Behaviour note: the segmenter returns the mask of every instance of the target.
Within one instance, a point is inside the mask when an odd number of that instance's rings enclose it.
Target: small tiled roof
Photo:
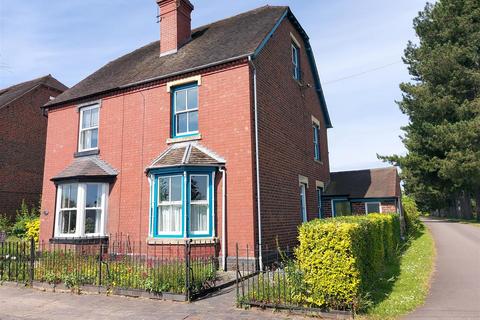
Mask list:
[[[50,75],[42,77],[21,83],[14,85],[4,89],[0,89],[0,108],[12,102],[22,96],[29,91],[38,86],[42,85],[58,90],[59,92],[63,92],[69,88]]]
[[[331,175],[331,181],[324,194],[326,196],[347,196],[351,198],[376,198],[397,197],[401,197],[400,182],[396,167],[389,167],[387,168],[380,168],[354,171],[332,172]]]
[[[97,156],[89,156],[83,157],[75,158],[73,162],[66,168],[50,180],[52,181],[69,179],[78,178],[112,178],[118,175],[118,171]]]
[[[46,104],[46,107],[63,103],[99,93],[122,88],[136,83],[164,76],[172,75],[199,67],[204,67],[230,59],[237,59],[250,55],[256,50],[288,8],[283,6],[266,6],[203,26],[192,30],[192,39],[179,49],[177,53],[159,57],[160,47],[159,41],[153,42],[109,63],[52,101]]]
[[[197,143],[185,143],[181,144],[176,144],[171,146],[167,149],[158,157],[154,160],[147,170],[166,167],[179,166],[206,166],[210,165],[215,166],[225,164],[225,160],[206,148]]]

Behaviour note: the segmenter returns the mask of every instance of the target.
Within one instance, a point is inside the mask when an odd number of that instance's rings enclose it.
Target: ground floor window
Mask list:
[[[306,184],[302,183],[300,185],[300,198],[301,210],[302,222],[307,222],[307,213],[306,194]]]
[[[335,217],[344,216],[348,216],[352,215],[352,212],[350,202],[347,200],[332,200],[333,216]]]
[[[365,204],[365,208],[366,214],[375,213],[381,213],[381,203],[379,202],[366,202]]]
[[[322,216],[322,199],[323,189],[321,187],[317,187],[317,191],[316,189],[317,194],[318,212],[319,217],[321,220]]]
[[[67,183],[63,184],[59,184],[57,190],[55,237],[72,237],[101,236],[105,236],[105,219],[109,186],[105,183]]]
[[[153,237],[173,238],[194,237],[213,237],[213,193],[214,169],[202,168],[197,168],[170,173],[160,170],[151,173],[152,188],[151,192],[152,196],[152,202],[150,222],[150,235]]]

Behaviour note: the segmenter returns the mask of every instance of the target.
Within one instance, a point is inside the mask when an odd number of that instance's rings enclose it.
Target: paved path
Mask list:
[[[226,289],[216,296],[189,304],[185,303],[121,297],[91,294],[78,295],[66,293],[41,292],[33,289],[4,286],[0,286],[0,320],[34,319],[38,320],[67,319],[71,320],[110,319],[120,320],[125,319],[133,320],[152,319],[186,319],[190,320],[205,319],[300,319],[300,318],[281,313],[276,313],[270,310],[263,311],[259,310],[237,310],[234,305],[235,297],[235,288]]]
[[[414,312],[405,318],[408,319],[480,319],[480,228],[475,226],[438,220],[429,219],[424,222],[432,232],[436,243],[437,254],[436,267],[430,292],[425,304]]]

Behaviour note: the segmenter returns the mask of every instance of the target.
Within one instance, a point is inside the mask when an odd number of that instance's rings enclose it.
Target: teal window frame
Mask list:
[[[314,155],[314,159],[318,161],[322,161],[321,160],[320,141],[319,136],[320,135],[319,130],[320,129],[318,125],[314,123],[312,126],[313,127],[313,131]]]
[[[323,193],[323,189],[321,187],[317,187],[316,192],[317,192],[318,210],[318,214],[320,219],[322,219],[323,214],[322,197]]]
[[[149,237],[162,239],[205,238],[212,238],[214,235],[214,183],[216,168],[212,167],[176,167],[178,168],[159,169],[153,170],[149,173],[151,181],[151,200],[149,224]],[[181,227],[181,232],[173,234],[160,233],[158,229],[159,209],[158,197],[159,193],[159,178],[164,177],[170,177],[172,176],[182,176],[182,191],[181,202],[182,206]],[[208,189],[207,193],[208,207],[208,230],[204,233],[191,231],[190,225],[191,197],[190,199],[191,181],[191,176],[208,176]]]
[[[171,134],[172,138],[186,137],[191,136],[197,135],[199,132],[199,87],[197,82],[182,85],[172,88],[171,101],[171,115],[172,121]],[[197,112],[197,130],[188,130],[185,132],[179,132],[177,127],[179,122],[177,117],[181,114],[187,114],[187,129],[189,125],[189,120],[190,114]],[[188,90],[196,87],[197,93],[196,99],[197,103],[196,108],[188,109]],[[177,94],[182,91],[186,91],[186,105],[184,110],[177,111],[177,105],[176,100]]]

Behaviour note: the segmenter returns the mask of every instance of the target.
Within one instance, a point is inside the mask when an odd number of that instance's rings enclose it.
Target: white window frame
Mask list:
[[[307,185],[304,183],[300,183],[300,194],[301,206],[302,222],[307,222],[308,218],[307,213],[307,206],[306,195]]]
[[[183,186],[184,176],[180,174],[161,176],[157,177],[157,182],[158,188],[157,193],[157,223],[156,227],[157,235],[162,236],[181,236],[183,232],[183,220],[185,215],[183,201]],[[164,206],[168,207],[169,206],[178,206],[179,204],[181,208],[180,225],[180,229],[178,232],[164,231],[159,230],[159,226],[160,216],[161,212],[160,207]],[[181,196],[179,201],[160,201],[160,180],[167,178],[170,180],[169,185],[169,197],[171,200],[171,193],[172,187],[171,178],[181,177]]]
[[[313,141],[314,145],[314,160],[319,161],[321,161],[320,139],[320,128],[318,124],[314,123],[313,122],[312,127],[314,130],[314,137]]]
[[[189,221],[189,234],[196,235],[207,235],[209,234],[210,218],[210,206],[209,201],[211,189],[210,191],[210,175],[206,174],[197,174],[193,173],[189,175],[190,182],[189,180],[189,194],[188,203],[189,209],[188,213]],[[191,225],[192,217],[191,208],[192,204],[205,205],[207,206],[207,229],[204,231],[192,231]],[[191,185],[192,177],[206,177],[207,179],[207,195],[206,200],[198,200],[192,201],[191,198],[191,192],[192,188]]]
[[[345,199],[332,199],[331,202],[332,217],[337,217],[336,209],[335,208],[335,204],[338,202],[345,202],[349,203],[350,209],[350,216],[354,215],[353,214],[352,208],[351,206],[351,202],[349,200]],[[346,216],[342,214],[341,216]]]
[[[64,238],[97,237],[106,236],[106,226],[108,207],[108,199],[109,183],[84,182],[86,183],[69,182],[71,183],[58,184],[57,192],[55,222],[55,230],[54,232],[55,238]],[[99,232],[97,233],[93,233],[85,234],[86,203],[86,192],[87,184],[93,184],[100,185],[102,194],[101,197],[102,204],[98,208],[101,210]],[[61,203],[63,188],[66,185],[77,185],[77,203],[76,228],[75,233],[62,233],[61,222]]]
[[[322,207],[323,209],[322,202],[323,188],[318,186],[317,186],[316,190],[318,205],[318,215],[321,220],[322,218]]]
[[[78,152],[82,152],[98,150],[99,140],[99,135],[100,113],[100,103],[93,103],[79,108],[80,118],[79,126],[78,147]],[[97,147],[83,149],[83,141],[82,137],[83,137],[82,133],[86,131],[91,131],[96,129],[97,131]],[[86,128],[83,128],[83,116],[85,111],[88,111],[93,109],[98,109],[98,115],[97,126],[90,127]]]
[[[368,204],[378,204],[379,208],[379,212],[377,213],[382,213],[382,209],[381,202],[375,201],[371,202],[365,202],[365,214],[369,214],[368,209]],[[372,213],[374,213],[373,211]]]
[[[294,68],[293,77],[293,78],[298,81],[300,80],[300,76],[301,70],[300,72],[299,53],[300,49],[299,48],[293,41],[291,45],[291,49],[292,63]]]

